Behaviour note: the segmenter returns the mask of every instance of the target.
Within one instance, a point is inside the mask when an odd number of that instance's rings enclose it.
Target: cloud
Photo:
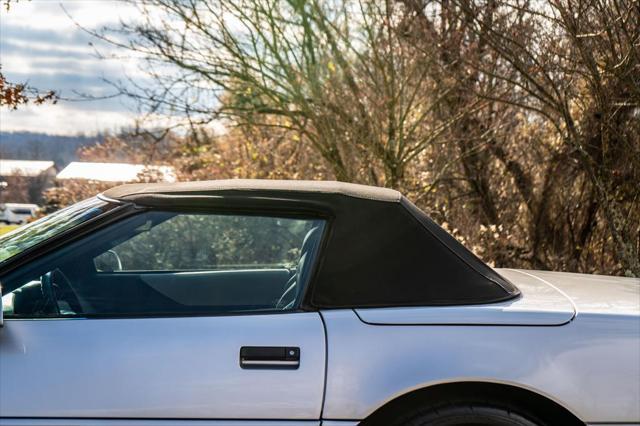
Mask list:
[[[33,28],[36,32],[51,30],[63,34],[70,29],[70,25],[74,25],[73,21],[87,28],[96,29],[102,26],[117,23],[122,20],[135,20],[137,8],[132,2],[121,0],[84,0],[80,1],[68,0],[33,0],[14,3],[8,12],[2,11],[1,19],[5,22],[11,22],[21,26]]]
[[[0,60],[3,72],[10,81],[28,84],[41,90],[55,90],[63,97],[57,105],[29,106],[17,111],[0,111],[0,131],[19,130],[63,134],[90,133],[129,125],[136,116],[129,101],[121,99],[107,99],[88,102],[69,102],[67,98],[78,98],[77,92],[100,97],[113,94],[115,89],[104,80],[116,81],[132,75],[144,84],[146,78],[139,68],[140,62],[134,58],[100,59],[95,54],[96,47],[107,56],[115,52],[113,47],[97,40],[80,28],[77,24],[89,30],[97,30],[106,25],[117,25],[120,20],[131,21],[137,19],[136,6],[128,2],[109,0],[58,1],[44,0],[13,3],[9,12],[0,11]]]
[[[94,40],[92,36],[75,25],[69,18],[65,17],[68,27],[64,30],[58,30],[50,28],[34,27],[27,25],[23,22],[13,23],[13,15],[3,17],[2,34],[3,41],[10,41],[33,42],[44,45],[51,45],[56,46],[61,45],[80,46],[85,45]]]
[[[40,58],[59,58],[87,60],[87,55],[91,53],[85,49],[81,50],[76,50],[65,47],[67,46],[62,47],[58,44],[50,44],[42,42],[33,43],[22,39],[4,37],[0,42],[0,50],[3,59],[7,58],[7,62],[11,63],[7,57],[10,56],[20,56],[26,53],[31,57]]]
[[[26,131],[40,133],[47,133],[59,135],[93,134],[103,131],[116,131],[134,122],[135,115],[125,110],[111,110],[103,108],[97,109],[87,108],[85,104],[61,103],[55,105],[29,105],[18,110],[10,111],[4,109],[0,110],[0,131]]]

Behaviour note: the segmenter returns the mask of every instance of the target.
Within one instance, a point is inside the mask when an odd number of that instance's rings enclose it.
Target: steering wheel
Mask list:
[[[60,269],[56,268],[42,276],[41,280],[42,284],[42,290],[47,304],[52,303],[55,309],[55,314],[60,315],[60,309],[58,304],[58,300],[62,300],[66,301],[74,312],[77,313],[82,312],[82,307],[71,286],[70,281],[64,273]],[[60,294],[64,297],[59,297]]]

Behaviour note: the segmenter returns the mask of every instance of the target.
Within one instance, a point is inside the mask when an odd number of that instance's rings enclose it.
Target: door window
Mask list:
[[[315,259],[325,222],[317,219],[237,214],[208,214],[149,211],[130,217],[69,245],[23,267],[2,279],[5,290],[2,307],[6,318],[11,318],[189,315],[290,310],[297,309]]]

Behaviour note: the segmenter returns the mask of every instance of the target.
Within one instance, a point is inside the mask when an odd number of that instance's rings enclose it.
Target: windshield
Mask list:
[[[68,207],[17,229],[0,237],[0,263],[42,242],[93,218],[107,210],[109,203],[102,201],[97,198],[91,198]]]

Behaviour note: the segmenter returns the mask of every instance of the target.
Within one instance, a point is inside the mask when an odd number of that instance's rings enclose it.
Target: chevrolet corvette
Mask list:
[[[472,425],[503,426],[640,425],[640,279],[554,272],[490,268],[396,190],[335,182],[231,180],[223,181],[123,185],[45,217],[0,237],[0,283],[2,287],[2,315],[0,319],[0,425],[7,426],[314,426],[434,426]]]

